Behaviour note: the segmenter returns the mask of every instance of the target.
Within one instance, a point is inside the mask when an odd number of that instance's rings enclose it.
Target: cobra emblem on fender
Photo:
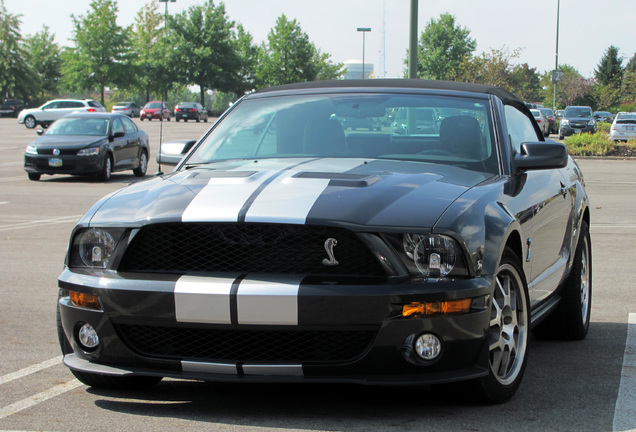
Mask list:
[[[336,266],[340,264],[335,258],[333,249],[337,244],[337,240],[333,238],[329,238],[324,242],[324,247],[328,255],[328,259],[326,258],[322,260],[322,264],[326,266]]]

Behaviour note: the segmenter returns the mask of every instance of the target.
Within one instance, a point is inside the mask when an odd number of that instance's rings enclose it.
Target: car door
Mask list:
[[[113,169],[120,170],[124,169],[129,165],[128,144],[129,137],[126,136],[124,126],[121,118],[114,118],[112,122],[111,135],[111,147],[114,165]],[[116,136],[119,132],[123,136]]]
[[[565,271],[569,253],[568,245],[570,222],[572,215],[572,199],[566,179],[560,169],[547,169],[515,174],[523,180],[524,186],[520,193],[514,198],[512,206],[522,226],[525,248],[524,266],[528,280],[531,303],[539,302],[551,294],[558,285]],[[540,141],[530,119],[514,107],[506,106],[506,120],[508,132],[514,153],[519,153],[522,142]]]
[[[141,133],[134,123],[129,118],[125,117],[120,119],[124,128],[125,136],[126,140],[125,153],[124,157],[126,158],[127,164],[136,165],[140,154],[142,144]]]
[[[51,122],[57,119],[56,115],[56,111],[58,111],[63,101],[53,101],[43,106],[40,113],[38,113],[38,121],[43,122]]]

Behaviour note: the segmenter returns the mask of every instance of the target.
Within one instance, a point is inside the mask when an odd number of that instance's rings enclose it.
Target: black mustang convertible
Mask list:
[[[366,384],[437,384],[463,381],[479,399],[502,403],[517,391],[526,367],[530,332],[539,336],[572,340],[586,337],[590,318],[592,279],[589,205],[581,172],[562,144],[545,140],[525,104],[507,91],[489,86],[418,80],[366,80],[304,83],[271,88],[252,93],[233,105],[170,173],[125,187],[96,203],[73,229],[64,270],[59,278],[58,331],[65,363],[79,380],[90,386],[118,388],[150,386],[165,377],[228,382],[344,382]],[[346,122],[377,125],[366,130],[346,129]],[[423,111],[429,120],[425,129],[417,124]]]

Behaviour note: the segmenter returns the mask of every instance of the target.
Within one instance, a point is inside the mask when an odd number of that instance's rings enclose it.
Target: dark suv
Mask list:
[[[577,133],[596,133],[597,129],[597,122],[594,118],[592,109],[588,106],[568,106],[565,110],[559,126],[559,139],[562,139],[567,136]]]
[[[4,101],[4,104],[0,105],[0,117],[6,117],[4,116],[13,117],[17,117],[20,111],[22,111],[26,106],[23,100],[17,99],[8,99]]]

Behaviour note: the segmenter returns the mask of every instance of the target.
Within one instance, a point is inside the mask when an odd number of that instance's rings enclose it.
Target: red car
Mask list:
[[[158,101],[149,101],[143,108],[140,112],[140,120],[142,121],[146,118],[149,122],[153,119],[157,119],[161,120],[165,119],[170,122],[171,116],[171,112],[166,102]]]

